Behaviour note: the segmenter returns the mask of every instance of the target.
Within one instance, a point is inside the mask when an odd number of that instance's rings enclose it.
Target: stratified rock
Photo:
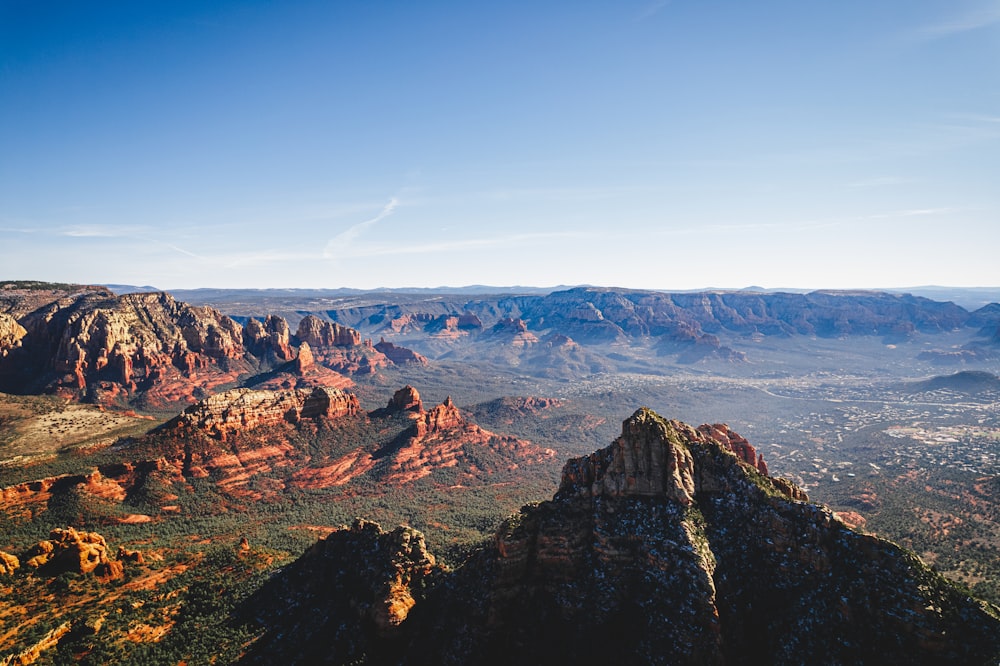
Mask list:
[[[188,426],[202,430],[216,438],[225,439],[228,433],[284,423],[296,423],[303,419],[326,418],[330,419],[356,414],[360,408],[357,396],[337,388],[319,387],[310,391],[297,389],[280,391],[266,391],[241,388],[214,395],[188,408],[178,416],[164,424],[163,428],[172,428]]]
[[[499,321],[490,329],[486,339],[499,340],[508,345],[519,348],[533,345],[539,342],[538,337],[528,331],[527,325],[522,319],[516,318],[504,318]]]
[[[728,428],[707,426],[700,430],[641,409],[623,424],[622,434],[609,448],[567,463],[556,499],[524,510],[499,532],[494,549],[483,552],[457,571],[452,587],[441,590],[442,606],[428,611],[431,627],[413,627],[421,635],[435,635],[442,663],[562,662],[569,663],[849,663],[983,663],[1000,656],[1000,621],[893,544],[852,531],[825,509],[793,499],[783,486],[760,473],[756,458]],[[594,635],[616,635],[615,645],[587,640]],[[468,629],[459,633],[446,628],[458,617]],[[724,443],[708,434],[726,434]]]
[[[386,356],[393,364],[398,365],[413,364],[427,366],[428,362],[427,358],[416,352],[407,348],[397,346],[383,338],[378,343],[374,345],[375,349]]]
[[[300,321],[296,335],[299,341],[308,343],[312,348],[333,347],[338,346],[343,347],[357,346],[361,344],[360,333],[353,329],[331,322],[322,320],[312,315],[308,315]]]
[[[767,466],[763,458],[745,438],[731,430],[727,424],[705,424],[698,427],[698,431],[723,445],[726,448],[736,454],[738,458],[757,469],[763,475],[768,476]]]
[[[84,398],[105,404],[128,402],[142,396],[150,406],[159,407],[192,402],[195,391],[236,381],[240,373],[251,369],[252,365],[247,359],[240,325],[214,310],[179,303],[166,293],[129,294],[119,297],[100,292],[87,292],[52,302],[21,319],[27,333],[21,340],[24,351],[0,366],[0,380],[10,390],[40,389],[54,391],[69,397]]]
[[[302,342],[299,348],[295,364],[297,374],[302,375],[306,374],[311,369],[315,366],[315,360],[308,342]]]

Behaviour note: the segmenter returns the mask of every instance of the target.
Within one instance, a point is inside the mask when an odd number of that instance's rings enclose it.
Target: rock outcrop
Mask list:
[[[308,315],[300,321],[297,331],[296,336],[299,341],[308,343],[312,348],[331,347],[353,347],[361,344],[360,334],[355,330],[336,323],[321,320],[314,316]]]
[[[53,529],[48,540],[43,540],[34,546],[24,555],[25,565],[47,575],[56,575],[67,572],[82,574],[92,573],[104,579],[111,580],[121,578],[123,571],[122,562],[109,558],[107,544],[103,536],[95,532],[79,532],[70,526],[66,529]]]
[[[14,573],[20,566],[20,561],[18,557],[12,554],[0,551],[0,575],[9,575]]]
[[[403,365],[412,364],[426,366],[428,362],[427,358],[416,352],[407,348],[398,346],[382,338],[374,347],[377,351],[383,354],[395,365]]]
[[[275,650],[280,651],[282,663],[345,663],[370,651],[392,651],[399,646],[400,627],[417,601],[422,599],[429,582],[442,571],[426,548],[423,534],[406,526],[385,533],[377,523],[359,519],[350,528],[342,527],[311,547],[292,565],[269,583],[246,604],[246,612],[261,622],[274,626],[289,621],[291,625],[280,634],[264,636],[245,659],[245,663],[273,663]],[[312,608],[310,613],[297,614],[296,608]],[[330,568],[330,562],[337,562],[341,568]]]
[[[296,373],[303,376],[315,367],[315,360],[308,342],[302,342],[299,348],[295,366]]]
[[[246,350],[257,357],[264,358],[271,354],[277,361],[289,361],[295,356],[291,348],[290,333],[287,322],[283,318],[272,315],[268,315],[262,322],[252,318],[248,320],[243,329],[243,339]]]
[[[26,329],[17,322],[15,318],[5,313],[0,312],[0,357],[7,356],[11,350],[21,346],[21,340],[27,333]]]
[[[423,405],[418,391],[410,385],[406,385],[401,389],[395,392],[389,401],[386,409],[390,412],[406,412],[423,413]]]
[[[383,483],[396,485],[408,483],[430,476],[437,470],[462,466],[467,468],[466,474],[488,476],[497,470],[551,460],[556,452],[538,446],[529,441],[491,432],[467,421],[450,397],[430,410],[425,410],[418,391],[409,385],[395,392],[384,409],[373,412],[369,415],[402,415],[410,421],[409,425],[392,440],[383,446],[352,450],[326,464],[305,469],[293,475],[293,484],[300,487],[319,487],[344,485],[360,477],[377,478]],[[469,463],[470,459],[476,460],[475,466]]]
[[[162,427],[169,428],[188,426],[201,430],[216,438],[223,439],[234,432],[285,423],[294,424],[304,419],[326,418],[331,419],[357,414],[360,406],[356,396],[340,389],[320,387],[309,391],[303,390],[269,391],[246,389],[235,389],[214,395],[190,407]]]
[[[299,594],[284,586],[285,616],[262,618],[268,634],[255,657],[265,660],[294,649],[304,663],[317,655],[332,663],[349,663],[364,656],[366,663],[509,664],[575,663],[714,664],[777,663],[995,663],[1000,655],[1000,610],[969,598],[921,563],[915,556],[886,541],[852,531],[825,508],[798,499],[789,482],[777,482],[760,471],[758,454],[725,426],[691,427],[642,409],[624,422],[621,435],[610,447],[568,462],[554,500],[527,506],[501,526],[492,544],[478,551],[452,573],[428,581],[429,587],[397,626],[392,641],[359,643],[355,637],[366,634],[352,605],[338,607],[351,595],[325,595],[332,601],[301,603]],[[385,575],[371,578],[344,553],[327,552],[331,558],[311,570],[327,572],[337,581],[323,588],[384,582]],[[316,614],[338,631],[334,639],[298,630]]]

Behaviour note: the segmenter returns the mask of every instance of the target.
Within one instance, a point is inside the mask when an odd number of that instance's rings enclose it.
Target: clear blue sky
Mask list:
[[[1000,2],[993,0],[696,1],[528,2],[194,1],[65,2],[0,0],[0,278],[190,287],[332,287],[595,284],[643,288],[977,286],[1000,286]]]

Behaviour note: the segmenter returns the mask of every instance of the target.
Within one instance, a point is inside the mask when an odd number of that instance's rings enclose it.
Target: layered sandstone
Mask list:
[[[336,323],[322,320],[312,315],[308,315],[300,321],[297,331],[296,336],[299,341],[308,343],[312,348],[331,347],[353,347],[361,344],[360,334],[355,330]]]
[[[208,393],[237,385],[252,375],[274,370],[262,379],[287,387],[350,384],[336,375],[371,374],[393,362],[352,329],[310,316],[302,320],[294,337],[284,319],[276,316],[248,320],[245,326],[211,308],[187,305],[164,293],[129,294],[117,297],[105,290],[83,290],[45,301],[40,307],[17,318],[0,310],[0,389],[13,392],[46,391],[105,405],[135,405],[149,410],[165,411],[189,405]],[[407,360],[407,351],[399,348],[393,352],[402,362],[420,362],[416,355]]]
[[[318,387],[310,391],[302,390],[269,391],[246,389],[235,389],[214,395],[188,408],[184,412],[167,423],[164,427],[191,426],[204,431],[216,438],[223,439],[233,432],[287,423],[294,424],[304,419],[326,418],[330,419],[357,414],[360,406],[356,396],[337,388]]]
[[[423,404],[418,391],[410,385],[406,385],[401,389],[395,392],[389,401],[386,409],[390,412],[408,412],[423,413]]]
[[[494,325],[490,330],[490,338],[501,341],[505,344],[518,348],[526,347],[539,343],[538,337],[529,331],[526,323],[522,320],[518,318],[503,318]]]
[[[312,488],[344,485],[360,477],[374,475],[383,482],[395,485],[409,483],[429,476],[439,469],[461,466],[475,452],[495,454],[506,465],[533,464],[553,459],[555,452],[538,446],[529,441],[490,432],[466,420],[450,398],[426,411],[418,391],[409,384],[395,393],[385,408],[371,414],[402,414],[410,420],[410,425],[387,445],[378,448],[356,449],[321,465],[313,465],[293,475],[293,485]],[[491,468],[477,469],[478,474],[490,475]]]

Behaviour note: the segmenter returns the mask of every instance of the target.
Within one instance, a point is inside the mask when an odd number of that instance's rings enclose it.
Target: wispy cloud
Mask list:
[[[845,185],[849,188],[869,188],[889,186],[902,184],[907,181],[903,178],[892,176],[882,176],[880,177],[875,177],[852,182]]]
[[[572,231],[568,232],[548,232],[513,234],[498,236],[461,239],[452,239],[415,244],[385,245],[369,245],[352,249],[351,257],[365,257],[433,253],[450,252],[474,249],[494,249],[504,247],[522,246],[547,240],[560,240],[601,237],[601,233],[581,231]]]
[[[983,7],[930,24],[917,28],[913,33],[914,38],[922,40],[934,40],[965,32],[981,29],[1000,23],[1000,3],[992,2]]]
[[[869,215],[864,219],[881,219],[900,218],[920,216],[939,215],[954,212],[954,208],[924,208],[920,209],[908,209],[888,212],[884,213]]]
[[[324,258],[331,258],[343,255],[352,245],[355,240],[371,227],[393,214],[399,204],[397,197],[392,197],[379,214],[372,218],[356,224],[330,239],[325,246],[323,253]]]
[[[150,229],[143,227],[120,225],[76,225],[55,230],[56,235],[77,238],[111,238],[138,237],[147,233]]]
[[[180,254],[194,258],[198,259],[202,259],[202,256],[189,251],[176,245],[169,243],[163,244],[170,249]]]

